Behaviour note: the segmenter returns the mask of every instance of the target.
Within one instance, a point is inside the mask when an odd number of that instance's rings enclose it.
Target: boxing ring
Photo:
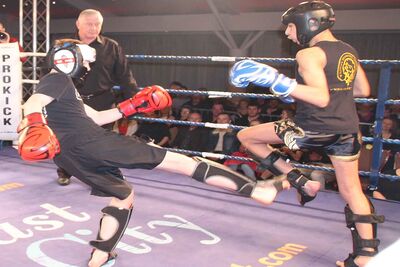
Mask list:
[[[273,205],[266,207],[247,198],[197,182],[184,176],[159,171],[123,170],[127,180],[133,184],[136,196],[133,216],[125,234],[116,250],[119,255],[116,261],[111,262],[106,266],[172,266],[181,267],[194,266],[198,267],[209,266],[252,267],[263,266],[312,266],[319,267],[332,266],[336,260],[344,259],[351,250],[351,237],[345,225],[343,213],[344,202],[335,191],[321,191],[316,199],[302,208],[297,202],[295,190],[282,192]],[[56,184],[56,166],[51,162],[28,163],[21,160],[13,147],[5,146],[0,151],[0,198],[2,209],[0,224],[0,266],[49,266],[53,267],[86,266],[92,248],[87,243],[95,236],[101,209],[108,200],[90,196],[88,187],[75,179],[69,186],[61,187]],[[400,61],[362,61],[363,64],[382,64],[378,99],[358,99],[354,101],[376,103],[377,108],[374,138],[362,138],[374,146],[374,162],[380,163],[382,143],[400,144],[399,140],[380,139],[384,107],[388,104],[400,104],[400,100],[387,99],[391,67],[400,65]],[[400,243],[400,202],[371,199],[378,213],[386,216],[386,222],[379,226],[378,234],[381,241],[381,250]],[[208,61],[233,62],[245,58],[219,57],[195,57],[128,55],[129,60],[194,61],[201,62]],[[205,92],[167,89],[171,94],[204,94],[210,97],[224,97],[275,98],[271,95],[209,91]],[[140,117],[134,119],[185,125],[193,124],[202,127],[239,129],[244,127],[232,125],[218,125],[210,123],[197,123]],[[373,163],[370,172],[359,172],[364,176],[371,176],[371,186],[379,179],[399,179],[399,177],[379,173],[379,166]],[[225,155],[177,149],[179,153],[226,159],[235,157]],[[251,58],[259,61],[272,63],[293,62],[293,59]],[[322,168],[308,165],[296,165],[305,168]],[[32,84],[38,81],[21,80]],[[329,167],[321,169],[331,171]]]
[[[197,267],[213,266],[244,267],[274,266],[301,267],[305,266],[321,267],[332,266],[335,261],[346,256],[351,249],[351,238],[345,226],[343,211],[344,204],[338,193],[325,191],[319,193],[315,200],[302,207],[298,204],[294,190],[282,192],[273,205],[266,207],[247,198],[200,183],[184,176],[159,171],[123,170],[125,177],[134,185],[136,197],[133,216],[125,234],[117,248],[118,258],[106,266]],[[108,200],[89,196],[89,188],[75,179],[69,186],[59,187],[55,180],[56,166],[51,162],[30,163],[22,162],[14,148],[6,147],[0,153],[1,176],[0,199],[2,210],[0,224],[0,249],[1,266],[45,266],[52,267],[85,266],[91,250],[88,242],[96,233],[101,209]],[[386,222],[378,227],[382,250],[399,240],[400,224],[400,202],[372,200],[379,213],[386,215]]]

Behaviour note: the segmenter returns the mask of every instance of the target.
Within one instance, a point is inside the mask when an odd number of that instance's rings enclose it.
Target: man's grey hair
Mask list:
[[[93,9],[86,9],[82,11],[81,12],[78,17],[78,21],[81,17],[91,15],[97,15],[100,19],[102,23],[103,21],[103,17],[100,11]]]

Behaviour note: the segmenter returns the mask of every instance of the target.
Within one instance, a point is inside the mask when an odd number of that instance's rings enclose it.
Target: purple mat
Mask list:
[[[247,267],[270,266],[299,267],[320,267],[333,266],[336,260],[345,258],[351,250],[350,232],[345,226],[343,211],[344,203],[335,192],[321,192],[315,200],[304,207],[298,206],[295,191],[283,192],[272,206],[266,207],[249,199],[199,183],[184,176],[159,171],[123,170],[125,177],[134,184],[136,198],[134,212],[126,233],[116,251],[119,255],[116,261],[106,266],[130,267],[134,266],[147,267]],[[86,266],[91,249],[87,242],[95,237],[101,209],[108,204],[108,199],[89,196],[89,188],[74,178],[70,186],[62,187],[56,184],[56,167],[52,162],[28,163],[21,161],[14,149],[7,147],[0,151],[0,200],[1,204],[0,225],[0,266],[15,267],[46,266],[53,267]],[[386,215],[386,222],[379,227],[379,237],[383,249],[400,238],[400,203],[373,200],[378,213]]]

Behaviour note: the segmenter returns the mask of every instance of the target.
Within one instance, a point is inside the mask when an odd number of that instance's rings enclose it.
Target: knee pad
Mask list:
[[[130,220],[133,208],[127,209],[119,208],[112,206],[108,206],[102,209],[103,217],[100,221],[100,227],[97,239],[89,242],[91,246],[102,251],[107,252],[112,252],[122,237]],[[100,231],[102,226],[102,221],[105,216],[110,216],[116,219],[118,225],[116,230],[113,236],[107,240],[103,240],[100,235]]]
[[[241,194],[250,197],[256,184],[256,181],[248,177],[234,171],[223,165],[216,162],[199,157],[194,157],[194,160],[199,161],[191,177],[201,182],[206,182],[208,178],[218,176],[222,176],[232,181],[236,185],[237,189],[236,191]]]
[[[371,214],[366,215],[362,215],[354,214],[347,204],[344,209],[347,227],[350,229],[352,235],[353,247],[353,252],[346,260],[350,265],[357,256],[369,256],[371,257],[378,253],[378,247],[381,241],[375,237],[377,237],[377,223],[384,223],[384,216],[375,214],[375,210],[373,205],[368,198],[370,206]],[[362,239],[359,234],[356,227],[356,223],[363,223],[372,224],[373,232],[373,239]],[[372,248],[374,251],[367,251],[362,248]]]
[[[274,164],[277,160],[281,158],[281,155],[276,151],[272,151],[266,158],[262,159],[258,159],[256,160],[260,163],[259,164],[258,168],[262,171],[267,170],[271,172],[274,176],[278,176],[283,174],[280,170],[275,167]]]

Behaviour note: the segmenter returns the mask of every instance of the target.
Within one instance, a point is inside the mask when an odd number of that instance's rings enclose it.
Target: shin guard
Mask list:
[[[297,189],[297,191],[300,197],[299,201],[302,206],[303,206],[308,202],[313,200],[317,196],[311,196],[306,193],[303,187],[310,179],[305,176],[297,169],[292,169],[287,175],[287,180],[289,181],[290,185]]]
[[[104,213],[103,217],[100,221],[100,227],[98,235],[96,240],[90,241],[90,245],[99,250],[106,252],[112,252],[122,237],[130,220],[132,212],[132,208],[129,209],[119,208],[112,206],[108,206],[104,208],[103,207],[102,212]],[[102,221],[105,216],[110,216],[116,219],[118,223],[117,229],[115,231],[114,235],[110,238],[106,240],[103,240],[100,235],[102,225]]]
[[[213,161],[198,157],[193,157],[198,163],[192,177],[198,181],[202,182],[206,182],[209,177],[222,176],[232,181],[237,187],[236,191],[241,194],[250,197],[256,184],[256,181],[248,177],[234,171],[223,165]]]
[[[368,199],[370,206],[371,210],[371,214],[366,215],[362,215],[354,214],[347,204],[344,209],[347,227],[350,229],[352,235],[353,247],[353,253],[349,254],[349,256],[344,262],[346,267],[357,266],[353,260],[358,256],[367,256],[371,257],[377,254],[380,241],[377,237],[377,223],[384,223],[384,216],[375,214],[375,210],[373,205]],[[372,224],[373,232],[373,239],[362,239],[359,234],[356,227],[356,223],[365,223]],[[364,248],[370,248],[374,251],[368,251]]]
[[[271,172],[274,176],[278,176],[283,174],[280,170],[275,167],[274,164],[277,160],[281,158],[281,155],[276,151],[272,151],[266,158],[262,159],[257,158],[256,161],[258,161],[259,164],[258,169],[262,171],[267,170]]]
[[[253,155],[252,156],[258,164],[258,170],[262,172],[266,170],[267,170],[271,173],[276,177],[278,177],[282,175],[283,174],[279,169],[274,166],[274,164],[277,160],[281,158],[281,157],[280,153],[276,151],[272,151],[268,156],[263,159]],[[275,178],[273,180],[273,185],[276,189],[279,192],[283,190],[283,180],[278,178],[279,179]]]

